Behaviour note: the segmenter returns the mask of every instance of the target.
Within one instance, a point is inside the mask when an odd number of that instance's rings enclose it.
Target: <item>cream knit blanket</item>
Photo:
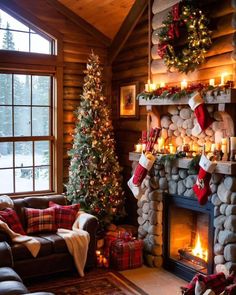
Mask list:
[[[79,214],[73,225],[72,230],[62,229],[58,229],[57,234],[62,237],[65,241],[69,252],[73,256],[76,267],[80,276],[84,276],[84,267],[86,262],[87,256],[88,247],[90,239],[89,233],[83,230],[79,229],[79,222],[80,214]],[[36,238],[29,236],[23,235],[16,233],[9,228],[7,224],[0,220],[0,229],[5,232],[9,235],[13,243],[23,243],[28,249],[31,253],[33,257],[37,257],[41,246],[40,242]]]
[[[80,276],[84,276],[84,268],[86,261],[87,257],[88,247],[90,239],[89,233],[83,230],[79,229],[79,222],[82,214],[78,213],[77,217],[72,227],[72,230],[64,229],[60,228],[57,230],[57,234],[62,237],[65,241],[67,245],[67,247],[71,255],[73,256],[76,267]]]
[[[0,229],[5,232],[9,235],[13,243],[23,243],[28,249],[31,253],[33,257],[35,257],[37,256],[40,249],[41,245],[39,241],[33,237],[19,234],[11,230],[8,225],[4,222],[0,220]]]

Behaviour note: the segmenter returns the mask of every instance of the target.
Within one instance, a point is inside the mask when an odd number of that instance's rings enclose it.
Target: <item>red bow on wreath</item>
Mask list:
[[[178,21],[180,20],[179,9],[179,3],[178,3],[174,5],[171,12],[172,13],[173,21],[175,23],[170,24],[169,28],[168,33],[169,38],[173,40],[175,37],[175,35],[178,39],[180,35],[179,32],[179,26]]]
[[[171,24],[169,27],[168,33],[167,33],[170,39],[173,40],[175,37],[175,35],[178,39],[179,37],[179,27],[177,23],[173,23],[175,24]]]
[[[166,53],[167,46],[168,45],[164,43],[160,43],[159,45],[158,43],[158,47],[157,52],[160,57],[163,58]]]
[[[172,13],[173,21],[179,21],[180,17],[179,12],[179,3],[178,3],[174,5],[172,9]]]

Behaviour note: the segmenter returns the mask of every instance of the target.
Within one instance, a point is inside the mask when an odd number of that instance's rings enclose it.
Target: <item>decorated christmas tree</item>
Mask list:
[[[112,221],[114,217],[118,218],[123,215],[124,209],[124,204],[119,163],[115,154],[115,144],[112,124],[111,119],[111,112],[108,106],[108,103],[102,92],[102,69],[100,65],[99,57],[92,52],[89,57],[85,74],[83,90],[80,101],[80,105],[75,112],[76,116],[76,125],[74,131],[74,136],[73,147],[68,153],[71,158],[69,170],[69,180],[66,186],[67,190],[66,194],[68,199],[73,203],[80,203],[83,210],[98,217],[102,227]]]

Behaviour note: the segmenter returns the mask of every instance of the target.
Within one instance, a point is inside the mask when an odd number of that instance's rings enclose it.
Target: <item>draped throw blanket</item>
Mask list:
[[[86,261],[87,257],[88,247],[90,239],[89,233],[83,230],[79,229],[79,219],[81,219],[81,214],[79,214],[73,225],[72,230],[65,229],[59,228],[56,233],[65,240],[69,253],[73,256],[76,267],[80,276],[84,276],[84,268]],[[7,224],[0,220],[0,229],[8,234],[14,243],[23,243],[28,249],[31,253],[33,257],[37,257],[41,246],[40,242],[36,239],[34,237],[23,235],[16,233],[9,228]]]
[[[36,257],[38,255],[41,245],[39,241],[33,237],[19,234],[11,230],[8,225],[4,222],[0,220],[0,229],[4,232],[8,234],[11,239],[13,243],[23,243],[28,249],[31,253],[33,257]]]
[[[80,212],[79,211],[76,219],[72,227],[72,230],[64,229],[60,228],[57,230],[57,234],[62,237],[65,241],[69,251],[72,256],[73,256],[76,267],[79,274],[83,277],[84,275],[84,268],[86,261],[87,257],[88,247],[90,239],[89,233],[79,228],[79,225],[81,225],[81,220],[82,216],[87,213]]]

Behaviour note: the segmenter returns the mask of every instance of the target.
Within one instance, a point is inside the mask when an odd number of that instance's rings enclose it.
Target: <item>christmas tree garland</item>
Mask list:
[[[173,6],[172,10],[168,14],[167,18],[163,21],[162,26],[158,34],[159,41],[158,48],[158,53],[168,68],[169,69],[174,68],[183,73],[187,73],[190,71],[194,71],[198,66],[204,62],[206,53],[211,44],[210,32],[208,28],[208,20],[201,10],[192,6],[185,1],[183,1]],[[187,30],[187,43],[183,46],[178,46],[178,41],[181,36],[182,29]]]

